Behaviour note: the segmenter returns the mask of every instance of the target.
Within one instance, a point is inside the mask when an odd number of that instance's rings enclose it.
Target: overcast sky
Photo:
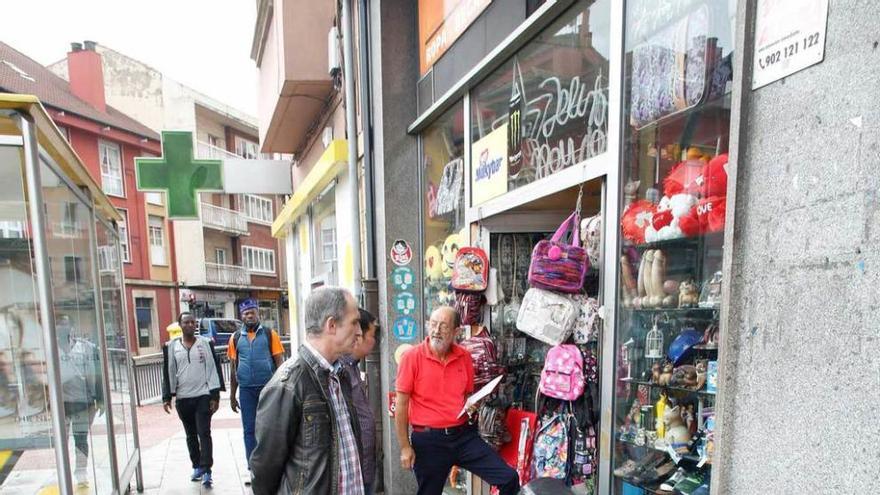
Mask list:
[[[72,41],[92,40],[153,66],[169,77],[252,115],[256,115],[256,66],[249,57],[256,14],[256,0],[3,0],[4,19],[0,39],[44,65],[64,59]]]

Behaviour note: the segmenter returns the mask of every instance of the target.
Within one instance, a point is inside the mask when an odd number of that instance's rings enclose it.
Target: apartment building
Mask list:
[[[278,241],[271,236],[271,223],[280,208],[281,198],[276,195],[239,195],[202,193],[199,220],[173,220],[178,298],[182,309],[194,311],[198,316],[236,318],[235,302],[250,296],[258,300],[262,320],[285,334],[289,332],[290,325],[284,315],[286,276]],[[141,120],[153,130],[187,130],[193,132],[195,158],[243,158],[256,160],[268,158],[259,151],[257,122],[255,118],[180,83],[148,65],[97,43],[94,50],[101,55],[108,102]],[[49,67],[63,78],[68,76],[66,64],[56,63]]]

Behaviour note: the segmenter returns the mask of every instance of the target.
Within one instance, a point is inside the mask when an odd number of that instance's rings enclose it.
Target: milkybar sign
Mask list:
[[[503,124],[475,143],[472,148],[471,185],[473,204],[477,205],[508,192],[507,124]]]
[[[430,68],[490,4],[492,0],[419,0],[420,57],[421,74],[425,74]]]

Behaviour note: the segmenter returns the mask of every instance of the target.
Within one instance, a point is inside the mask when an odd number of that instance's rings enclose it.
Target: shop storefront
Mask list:
[[[509,417],[499,450],[525,481],[535,477],[561,477],[580,494],[709,493],[712,477],[716,396],[724,392],[718,386],[722,269],[730,123],[733,35],[736,1],[719,0],[608,2],[583,0],[574,2],[546,2],[534,9],[516,29],[429,105],[408,130],[418,136],[422,223],[421,312],[426,317],[438,305],[454,305],[463,294],[450,286],[461,247],[481,247],[488,256],[490,287],[484,294],[488,300],[465,339],[485,326],[497,350],[497,364],[507,372],[490,405]],[[539,385],[557,343],[578,350],[584,393],[552,395]],[[449,480],[450,491],[489,493],[479,480],[457,471]],[[583,260],[561,269],[571,244],[583,246]],[[391,304],[388,321],[409,313]],[[558,240],[553,254],[535,248]],[[564,438],[547,435],[564,422]],[[542,272],[556,281],[541,283]],[[503,15],[490,8],[485,15]]]
[[[4,94],[0,96],[0,205],[0,274],[3,278],[0,314],[0,358],[2,365],[0,396],[0,491],[15,493],[75,493],[121,493],[127,491],[139,463],[136,418],[130,376],[131,351],[124,301],[120,243],[116,224],[121,218],[34,97]]]

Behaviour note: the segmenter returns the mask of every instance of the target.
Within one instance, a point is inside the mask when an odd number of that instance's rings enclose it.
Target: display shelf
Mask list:
[[[723,231],[707,233],[701,236],[691,237],[683,237],[640,244],[633,245],[637,250],[642,251],[653,249],[661,249],[665,250],[686,248],[695,249],[700,247],[701,243],[706,244],[723,239]]]
[[[637,309],[633,308],[623,308],[626,310],[630,311],[635,314],[645,314],[650,315],[667,313],[671,316],[675,316],[695,314],[707,314],[714,319],[712,313],[716,312],[720,309],[718,308],[687,307],[689,308],[641,308]]]
[[[699,351],[716,352],[719,350],[719,346],[710,347],[706,345],[700,344],[701,345],[696,345],[691,348]]]
[[[651,450],[669,455],[668,451],[665,449],[658,448],[652,445],[639,445],[632,441],[616,438],[618,443],[626,444],[635,448],[639,448],[647,450]],[[678,463],[680,465],[682,459],[696,466],[701,461],[700,457],[691,453],[678,453],[680,460]],[[711,466],[711,461],[707,461],[706,464]]]
[[[648,386],[654,388],[660,388],[674,391],[698,394],[713,397],[717,394],[704,390],[696,390],[680,387],[666,386],[645,381],[638,380],[631,378],[618,379],[621,382]]]
[[[729,112],[731,107],[731,93],[728,92],[706,101],[672,113],[662,117],[652,122],[639,127],[633,128],[640,133],[659,128],[675,125],[681,126],[683,122],[696,118],[714,111],[721,112],[725,111]]]

